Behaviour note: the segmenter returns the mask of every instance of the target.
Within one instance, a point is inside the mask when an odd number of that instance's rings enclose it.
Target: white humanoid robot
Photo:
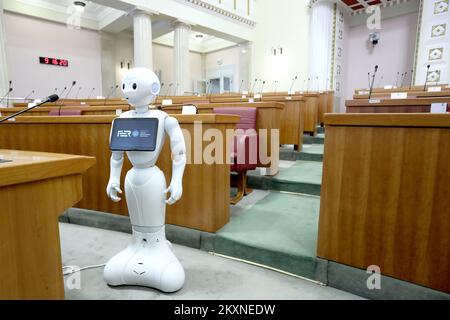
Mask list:
[[[132,226],[132,243],[125,249],[110,259],[104,270],[104,277],[107,283],[112,286],[127,285],[135,285],[155,288],[165,292],[175,292],[182,288],[185,278],[184,269],[172,251],[171,244],[166,240],[165,231],[165,208],[166,204],[172,205],[180,199],[182,194],[182,180],[186,162],[186,149],[183,135],[177,120],[162,111],[149,108],[149,104],[153,102],[160,90],[160,81],[152,71],[144,68],[135,68],[127,72],[122,82],[122,91],[124,96],[135,109],[121,114],[120,118],[156,118],[158,124],[154,151],[125,151],[133,167],[126,175],[125,184],[125,190],[127,203]],[[110,164],[110,177],[106,191],[108,196],[115,202],[121,201],[120,177],[124,158],[124,151],[113,151]],[[167,189],[164,173],[155,165],[163,147],[166,132],[170,138],[173,164],[171,185]],[[169,192],[170,198],[166,199]]]

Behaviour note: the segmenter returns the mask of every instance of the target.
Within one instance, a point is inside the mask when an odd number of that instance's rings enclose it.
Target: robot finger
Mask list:
[[[177,201],[172,197],[170,197],[167,201],[166,199],[166,204],[172,205]]]
[[[122,194],[122,189],[121,191],[120,187],[116,187],[118,186],[112,188],[117,192],[117,193]]]
[[[172,192],[172,186],[169,186],[168,188],[164,190],[164,193],[167,194],[168,192]]]
[[[115,202],[117,202],[121,201],[121,198],[113,195],[111,195],[111,200]]]

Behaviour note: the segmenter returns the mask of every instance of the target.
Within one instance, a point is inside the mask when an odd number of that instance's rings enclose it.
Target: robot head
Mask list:
[[[160,82],[158,78],[154,72],[148,69],[144,68],[133,68],[126,73],[122,81],[121,90],[122,88],[123,95],[128,101],[131,106],[138,107],[147,106],[154,101],[156,96],[160,93]]]

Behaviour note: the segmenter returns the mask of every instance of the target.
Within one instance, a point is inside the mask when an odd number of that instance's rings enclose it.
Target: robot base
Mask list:
[[[153,233],[143,233],[133,230],[133,239],[131,244],[125,249],[112,258],[107,264],[104,270],[104,277],[107,283],[112,286],[129,285],[135,285],[155,288],[168,293],[177,291],[182,288],[185,280],[185,275],[183,267],[173,253],[169,244],[165,237],[165,227],[161,227],[160,231]]]

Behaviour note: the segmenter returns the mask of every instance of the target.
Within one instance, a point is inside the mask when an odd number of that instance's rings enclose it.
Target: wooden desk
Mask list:
[[[79,107],[88,106],[102,106],[107,105],[105,106],[118,105],[128,105],[128,101],[121,98],[115,99],[61,99],[56,102],[44,104],[43,106],[57,106],[61,105],[66,106],[81,106]],[[14,103],[14,107],[25,108],[27,107],[28,103]]]
[[[130,105],[118,105],[116,106],[95,106],[79,107],[75,106],[67,107],[69,106],[64,106],[59,109],[64,110],[81,110],[82,115],[116,115],[116,110],[121,110],[121,112],[125,112],[130,110]],[[43,107],[38,107],[27,112],[22,116],[49,116],[50,111],[58,110],[60,107],[49,106]],[[8,116],[13,114],[26,108],[12,107],[14,108],[0,108],[0,116]]]
[[[346,105],[347,113],[429,113],[431,108],[431,103],[447,103],[450,108],[450,97],[441,97],[439,98],[432,98],[410,99],[380,99],[379,103],[371,103],[367,100],[347,100]],[[450,109],[446,110],[450,111]]]
[[[0,150],[0,159],[12,160],[12,162],[0,163],[0,201],[2,207],[0,211],[0,299],[64,299],[64,288],[62,272],[58,218],[65,210],[78,202],[82,197],[82,173],[95,163],[95,158],[89,157],[33,152],[6,150]]]
[[[422,91],[423,93],[424,85],[419,85],[421,86],[413,86],[410,88],[409,86],[405,87],[401,87],[389,89],[379,88],[373,88],[372,93],[385,93],[389,94],[393,92],[413,92]],[[449,90],[450,88],[447,84],[442,84],[440,85],[427,85],[426,88],[433,87],[441,87],[443,91],[444,90]],[[355,89],[354,94],[368,94],[370,90],[370,89],[366,88],[368,89]]]
[[[363,269],[371,265],[379,265],[382,274],[450,293],[450,199],[449,192],[450,170],[450,114],[336,114],[325,116],[327,137],[325,145],[317,255],[322,258]]]
[[[258,157],[258,166],[260,167],[267,168],[265,174],[268,175],[276,175],[279,170],[279,143],[280,145],[279,133],[281,126],[281,114],[284,108],[284,104],[273,102],[260,102],[250,103],[247,102],[243,103],[218,103],[196,104],[199,114],[211,114],[214,108],[227,107],[253,107],[257,108],[256,130],[267,130],[267,143],[261,139],[259,141],[259,153],[267,155],[269,157],[269,161],[263,164]],[[170,114],[180,114],[182,110],[182,105],[175,105],[173,106],[164,106],[163,110]]]
[[[411,99],[414,98],[427,98],[446,97],[450,97],[450,90],[444,90],[446,91],[435,92],[413,91],[406,92],[407,94],[407,98]],[[390,99],[391,95],[391,93],[373,93],[371,97],[373,99]],[[368,94],[355,94],[352,99],[364,99],[368,100],[369,96]],[[396,91],[399,92],[403,92],[401,91]]]
[[[276,96],[263,96],[261,101],[266,102],[272,101],[285,104],[285,108],[281,111],[280,139],[280,144],[294,145],[294,149],[298,151],[302,151],[303,141],[304,121],[303,117],[304,113],[303,109],[306,109],[306,99],[298,97],[288,97],[284,96],[280,97]]]
[[[6,122],[0,125],[0,144],[3,148],[66,153],[93,156],[97,159],[97,164],[87,171],[83,183],[83,200],[76,206],[81,208],[124,215],[128,215],[125,199],[118,203],[112,202],[106,195],[106,188],[109,178],[109,170],[111,153],[109,149],[109,139],[111,123],[115,116],[47,117],[17,117],[15,123]],[[194,164],[194,143],[200,143],[203,152],[210,143],[202,140],[189,141],[186,137],[188,159],[192,164],[187,164],[183,181],[184,191],[182,199],[175,206],[167,206],[166,223],[183,226],[209,232],[215,232],[225,225],[229,220],[230,182],[230,168],[228,154],[228,150],[222,150],[223,158],[222,164]],[[226,137],[226,129],[233,129],[239,120],[239,116],[229,115],[175,115],[183,129],[189,132],[194,138],[194,121],[202,121],[202,133],[209,129],[217,129]],[[169,139],[166,139],[165,145],[162,151],[157,166],[165,172],[167,182],[170,182],[172,167]],[[127,159],[122,170],[122,186],[124,186],[125,173],[132,167]]]
[[[173,96],[163,97],[159,96],[154,103],[154,104],[158,105],[162,104],[163,99],[164,100],[172,100],[173,105],[174,104],[181,104],[200,103],[208,103],[210,99],[206,96]]]

